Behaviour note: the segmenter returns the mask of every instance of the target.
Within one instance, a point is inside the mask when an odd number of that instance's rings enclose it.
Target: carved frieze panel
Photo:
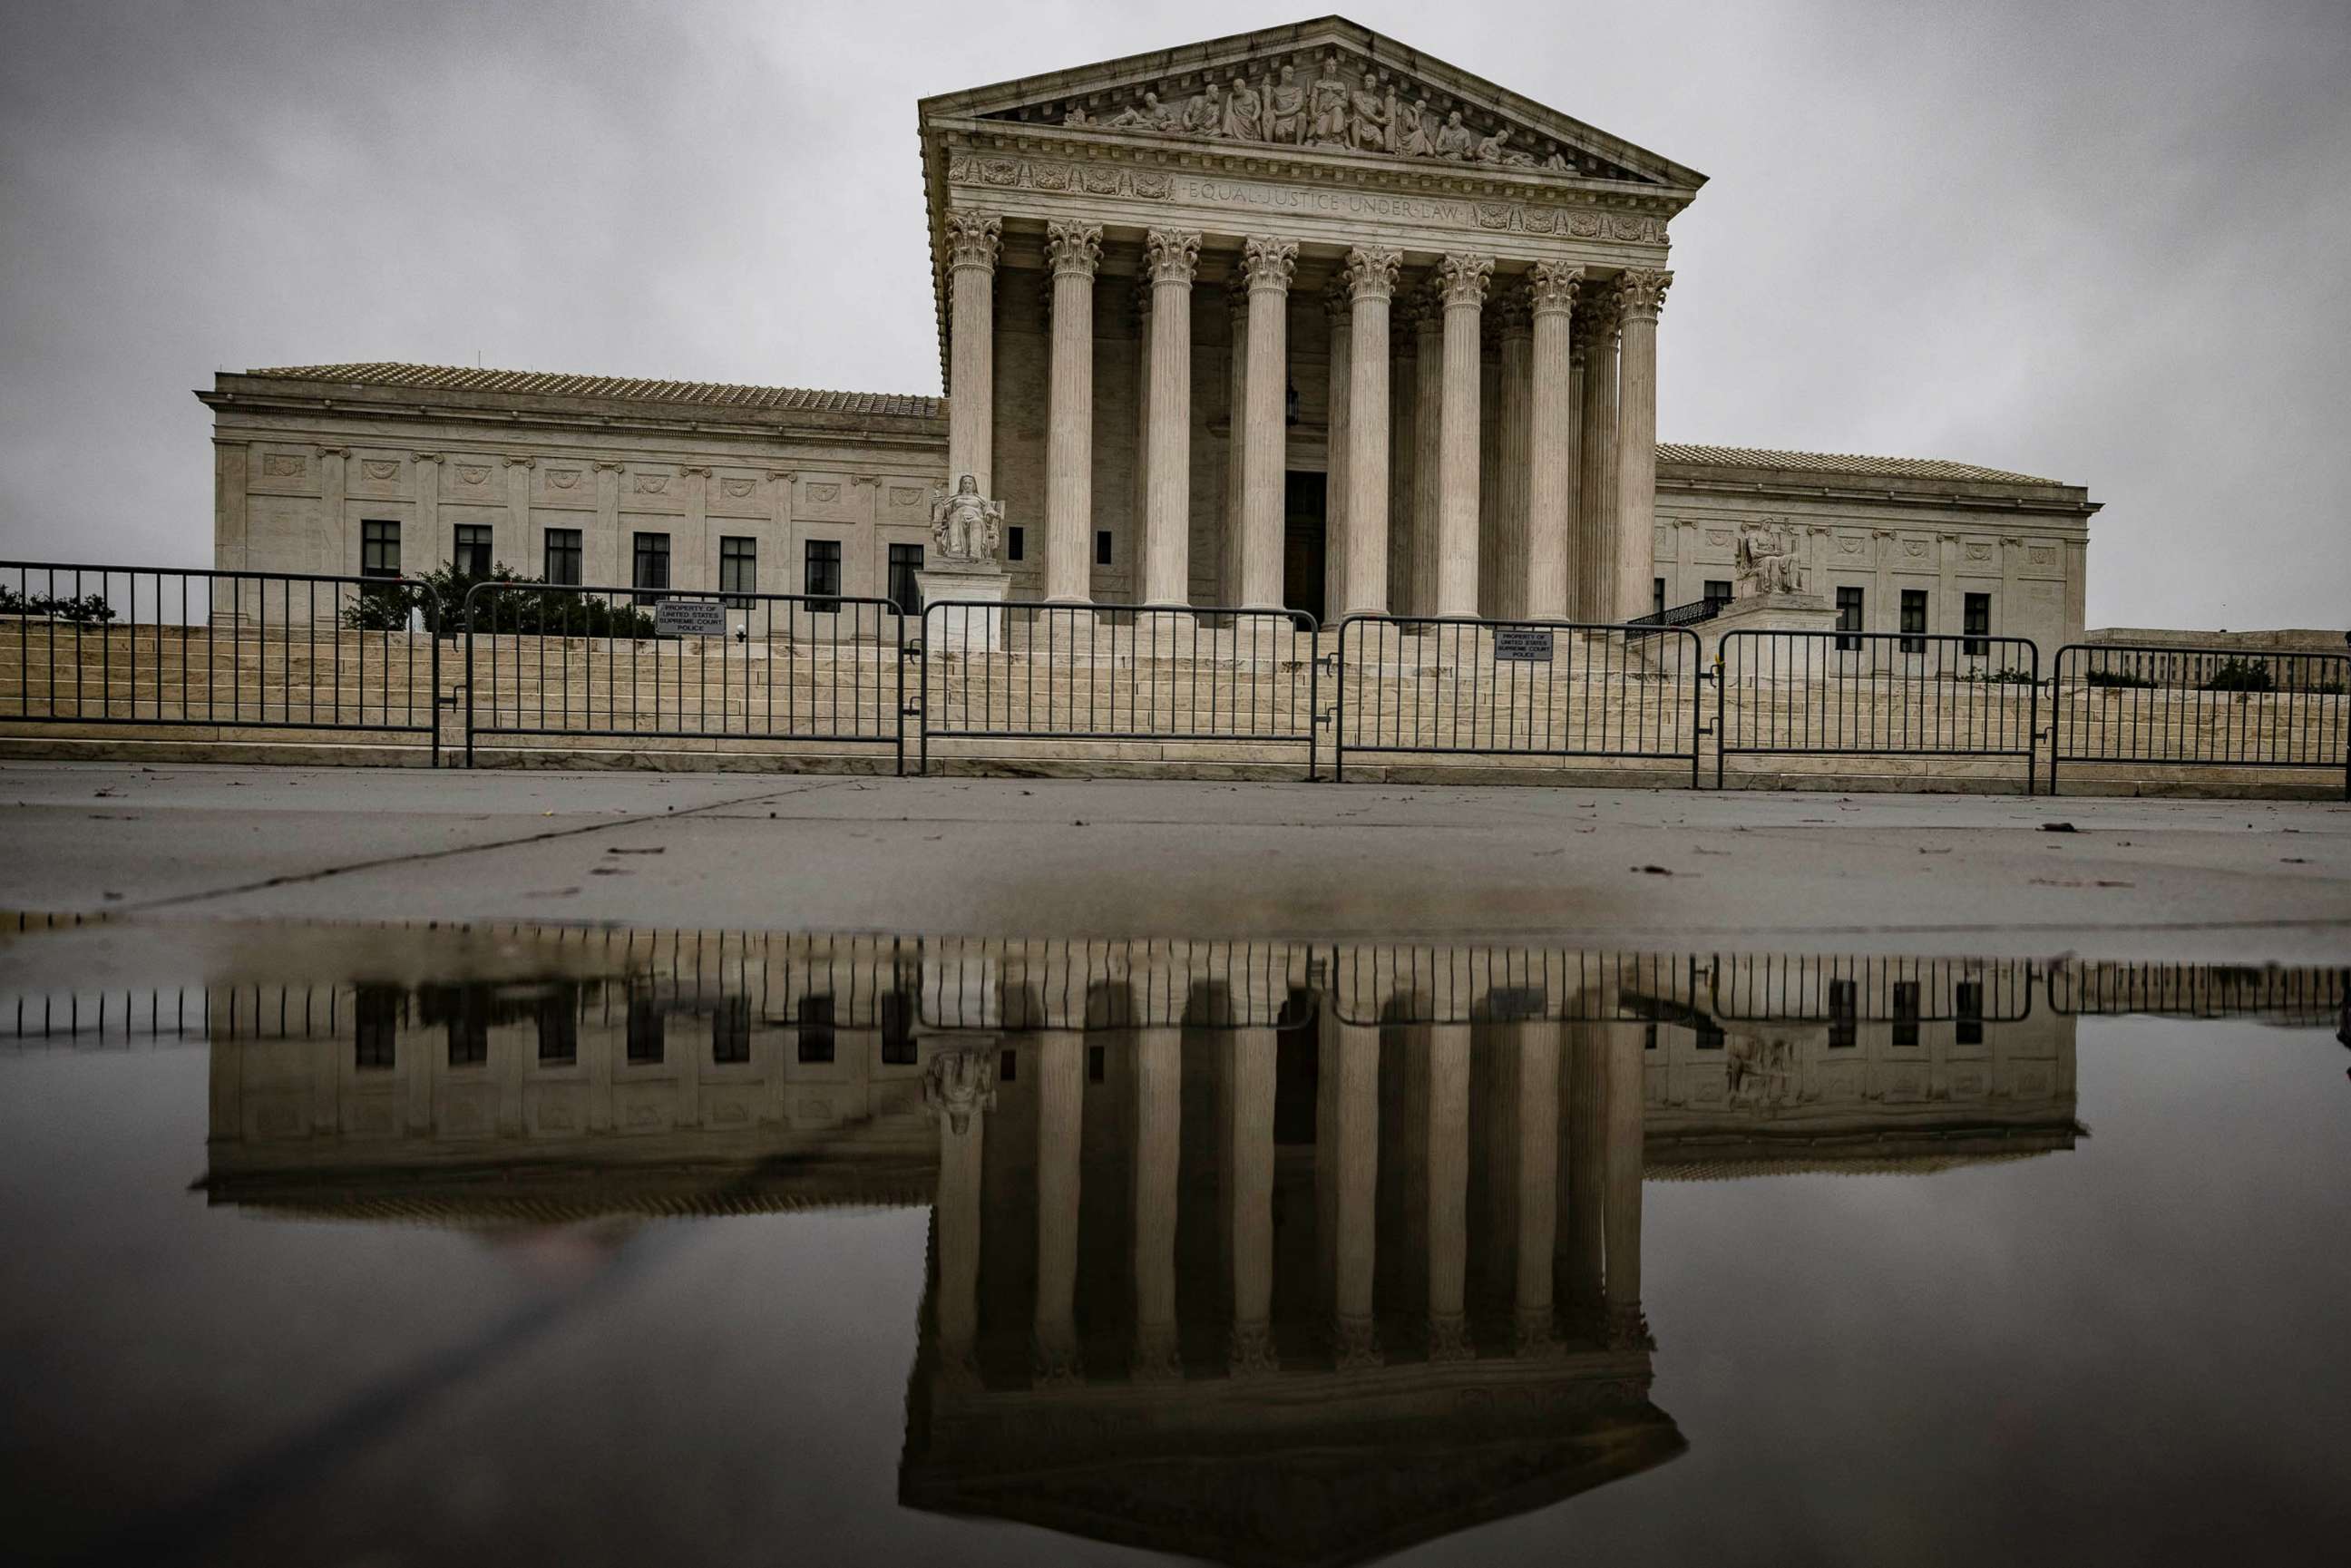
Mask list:
[[[454,465],[460,484],[470,486],[479,486],[486,484],[491,471],[487,464],[469,464],[461,462]]]
[[[263,456],[261,471],[264,477],[291,478],[303,476],[307,471],[308,459],[298,455],[284,454],[267,454]]]
[[[381,482],[395,480],[400,474],[401,465],[397,459],[361,459],[362,477],[367,480]]]
[[[633,476],[633,488],[635,493],[643,495],[663,495],[667,493],[672,476],[667,474],[641,472]]]
[[[757,486],[757,481],[750,477],[730,477],[721,478],[721,490],[726,497],[739,499],[752,497]]]
[[[2057,562],[2058,549],[2053,545],[2035,545],[2029,548],[2029,563],[2037,566],[2054,566]]]
[[[1920,538],[1906,538],[1903,542],[1905,554],[1911,559],[1924,559],[1928,556],[1930,541]]]
[[[1732,543],[1732,531],[1727,528],[1708,528],[1705,540],[1709,547],[1729,548]]]
[[[823,504],[839,502],[841,493],[841,486],[835,482],[815,482],[808,486],[808,498],[813,503]]]
[[[1988,561],[1993,558],[1993,546],[1988,542],[1970,541],[1965,545],[1966,558],[1971,561]]]
[[[1846,556],[1861,556],[1866,554],[1867,539],[1855,534],[1841,534],[1836,537],[1836,547],[1839,554]]]
[[[572,469],[550,468],[545,474],[546,482],[552,490],[568,491],[577,489],[581,476],[581,470]]]

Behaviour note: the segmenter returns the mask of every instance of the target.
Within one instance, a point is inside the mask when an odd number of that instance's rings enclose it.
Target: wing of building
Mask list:
[[[946,398],[368,362],[225,373],[199,396],[215,413],[217,566],[353,574],[502,563],[528,575],[623,587],[881,594],[912,601],[935,492],[967,473],[1005,507],[1004,554],[1017,596],[1067,601],[1616,621],[1732,594],[1740,526],[1768,524],[1794,540],[1798,579],[1853,628],[2028,636],[2048,646],[2081,635],[2089,498],[2080,486],[1959,463],[1658,444],[1655,343],[1665,319],[1670,222],[1698,195],[1704,175],[1335,16],[933,98],[917,106]]]

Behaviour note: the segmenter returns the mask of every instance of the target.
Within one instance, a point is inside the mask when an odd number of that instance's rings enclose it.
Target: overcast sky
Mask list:
[[[203,565],[211,539],[208,414],[188,393],[222,369],[347,360],[393,360],[902,392],[939,391],[914,124],[918,96],[1298,19],[1304,5],[714,0],[528,4],[292,0],[0,0],[0,554]],[[2344,0],[1968,0],[1964,3],[1504,0],[1442,6],[1364,0],[1353,19],[1708,173],[1712,182],[1673,229],[1675,283],[1660,332],[1663,439],[1959,459],[2085,484],[2106,507],[2092,524],[2090,624],[2227,627],[2351,624],[2351,4]]]

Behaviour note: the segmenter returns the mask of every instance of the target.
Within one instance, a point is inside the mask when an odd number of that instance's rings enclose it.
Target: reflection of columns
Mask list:
[[[1080,602],[1090,599],[1092,464],[1093,284],[1100,256],[1101,225],[1057,222],[1047,225],[1047,252],[1052,273],[1046,515],[1046,598],[1053,601]]]
[[[939,1135],[939,1169],[935,1207],[937,1272],[935,1314],[940,1367],[949,1380],[976,1381],[974,1353],[977,1326],[977,1290],[981,1254],[984,1114],[994,1103],[994,1062],[985,1051],[945,1051],[930,1061],[925,1078],[925,1100],[936,1118]]]
[[[1602,1136],[1605,1067],[1600,1025],[1569,1026],[1571,1082],[1568,1097],[1569,1180],[1565,1291],[1567,1313],[1579,1333],[1596,1332],[1600,1313],[1603,1260],[1602,1190],[1607,1167]]]
[[[1334,1296],[1337,1364],[1341,1370],[1381,1364],[1373,1313],[1377,1187],[1379,1030],[1342,1024],[1336,1026],[1339,1081],[1334,1100],[1336,1117],[1336,1258]]]
[[[1410,602],[1412,614],[1425,616],[1437,613],[1438,570],[1442,469],[1442,404],[1445,378],[1444,338],[1445,314],[1441,298],[1424,289],[1416,318],[1415,497],[1412,515],[1414,581]]]
[[[1517,1351],[1521,1355],[1543,1354],[1554,1346],[1552,1259],[1556,1218],[1560,1062],[1562,1030],[1556,1023],[1520,1023],[1513,1030],[1517,1051],[1517,1265],[1515,1328]]]
[[[1074,1380],[1081,1371],[1074,1312],[1079,1219],[1081,1142],[1084,1081],[1084,1047],[1081,1034],[1059,1030],[1039,1037],[1039,1115],[1037,1177],[1039,1220],[1034,1344],[1036,1378],[1045,1383]]]
[[[1153,287],[1152,324],[1149,347],[1150,414],[1142,601],[1147,604],[1181,605],[1188,602],[1189,442],[1192,417],[1190,296],[1201,238],[1197,231],[1154,230],[1147,235],[1146,249]]]
[[[1636,1026],[1620,1024],[1605,1028],[1605,1297],[1609,1343],[1620,1346],[1646,1346],[1649,1343],[1641,1308],[1640,1259],[1645,1082],[1642,1030]]]
[[[1347,561],[1344,595],[1332,610],[1335,612],[1386,613],[1389,606],[1390,304],[1401,258],[1396,251],[1358,247],[1349,254],[1346,275],[1352,299],[1352,337],[1347,460],[1350,514],[1344,545]]]
[[[1180,1151],[1181,1033],[1177,1029],[1157,1028],[1138,1031],[1134,1043],[1137,1104],[1134,1178],[1134,1276],[1136,1323],[1133,1376],[1137,1381],[1163,1381],[1181,1378],[1176,1302],[1176,1240]]]
[[[1229,1367],[1236,1377],[1276,1369],[1270,1323],[1273,1249],[1272,1217],[1275,1155],[1274,1126],[1277,1035],[1270,1028],[1236,1030],[1227,1043],[1230,1107],[1231,1173],[1229,1192],[1234,1310]]]
[[[1499,618],[1521,619],[1528,613],[1527,575],[1531,562],[1529,532],[1531,481],[1531,314],[1524,290],[1514,287],[1499,301],[1500,357],[1499,365],[1498,537],[1503,547],[1492,566],[1497,578],[1496,613]]]
[[[993,278],[1000,240],[1001,219],[968,211],[950,210],[944,218],[951,281],[948,487],[952,490],[962,474],[973,474],[982,496],[992,496]]]
[[[1248,321],[1240,605],[1251,609],[1279,609],[1282,601],[1283,516],[1286,456],[1287,296],[1298,253],[1295,243],[1253,236],[1245,241],[1243,262],[1249,297]]]
[[[1465,1304],[1469,1088],[1471,1030],[1467,1025],[1436,1025],[1429,1030],[1428,1071],[1427,1248],[1429,1280],[1429,1358],[1434,1361],[1466,1358],[1472,1354],[1467,1339]]]
[[[1584,369],[1579,412],[1579,462],[1578,573],[1574,597],[1577,619],[1604,622],[1613,619],[1615,509],[1618,493],[1616,472],[1616,333],[1613,289],[1589,287],[1581,293],[1573,319],[1574,340],[1583,345]]]
[[[1657,319],[1672,274],[1656,269],[1629,269],[1617,279],[1617,298],[1622,336],[1617,444],[1617,518],[1616,580],[1613,620],[1625,621],[1651,611],[1654,596],[1656,360],[1656,350]]]
[[[1336,622],[1346,601],[1345,580],[1353,507],[1351,461],[1353,382],[1352,306],[1343,278],[1333,277],[1323,291],[1328,350],[1328,414],[1326,444],[1325,569],[1323,616],[1326,622]]]
[[[1229,315],[1227,464],[1223,511],[1219,528],[1220,551],[1217,603],[1240,605],[1246,498],[1243,459],[1247,424],[1249,287],[1243,273],[1237,267],[1228,279],[1226,294]]]
[[[1478,606],[1478,575],[1480,350],[1479,314],[1493,264],[1489,257],[1450,254],[1438,262],[1438,273],[1444,301],[1444,328],[1437,612],[1445,615],[1475,616]]]
[[[1531,310],[1525,613],[1540,620],[1567,616],[1573,516],[1575,417],[1570,361],[1571,314],[1581,274],[1575,268],[1541,262],[1530,272],[1528,298]]]

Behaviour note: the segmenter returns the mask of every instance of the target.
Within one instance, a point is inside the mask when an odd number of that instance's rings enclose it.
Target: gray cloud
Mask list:
[[[937,388],[913,114],[917,96],[1291,19],[1260,5],[832,5],[154,3],[51,0],[0,13],[0,550],[41,556],[201,562],[209,546],[206,416],[187,392],[220,368],[379,358],[904,391]],[[1656,3],[1635,7],[1510,1],[1470,9],[1361,4],[1355,18],[1714,176],[1675,235],[1676,285],[1662,334],[1661,431],[1670,439],[1947,456],[2085,483],[2108,507],[2093,527],[2092,624],[2340,625],[2351,596],[2351,14],[2336,0],[2229,4]]]

